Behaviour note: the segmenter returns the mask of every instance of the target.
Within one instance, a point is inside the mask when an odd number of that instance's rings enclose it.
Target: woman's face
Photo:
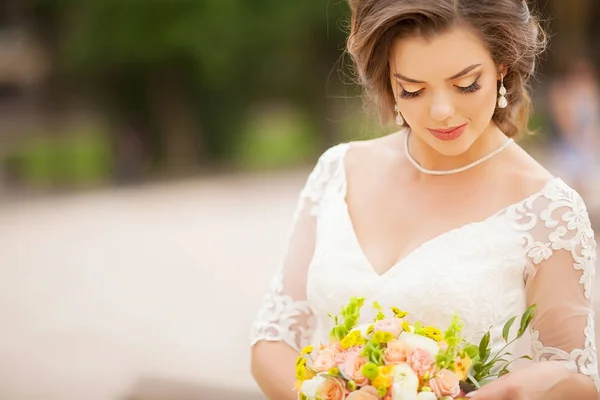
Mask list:
[[[447,32],[436,36],[428,40],[417,36],[398,39],[392,45],[390,55],[390,76],[397,103],[401,114],[415,135],[439,153],[448,156],[455,156],[463,153],[490,127],[498,96],[497,82],[500,78],[500,73],[489,52],[479,38],[464,28],[455,28]]]

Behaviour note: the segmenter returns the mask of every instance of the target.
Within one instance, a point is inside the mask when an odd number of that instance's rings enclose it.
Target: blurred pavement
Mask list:
[[[307,171],[259,176],[237,177],[184,182],[6,203],[0,209],[0,324],[0,400],[123,400],[262,399],[249,373],[248,330],[268,281],[285,249],[296,199]]]

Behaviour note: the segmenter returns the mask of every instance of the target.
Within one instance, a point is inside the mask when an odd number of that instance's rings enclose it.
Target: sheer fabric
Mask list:
[[[344,143],[331,148],[321,156],[300,194],[287,254],[274,277],[252,328],[251,345],[263,340],[285,342],[297,351],[307,344],[327,343],[331,324],[328,313],[336,314],[352,295],[366,297],[365,305],[377,300],[383,307],[396,306],[408,311],[414,318],[443,328],[448,326],[455,313],[464,321],[466,339],[477,342],[492,325],[492,346],[494,350],[503,347],[501,328],[510,317],[521,314],[532,303],[538,307],[528,340],[532,347],[526,351],[537,361],[559,360],[572,370],[589,376],[599,388],[592,296],[596,257],[596,244],[584,202],[576,192],[558,178],[548,182],[542,190],[486,218],[446,232],[424,243],[382,275],[376,273],[363,253],[355,235],[345,201],[346,187],[344,156],[350,144]],[[369,321],[375,312],[365,307],[363,318]]]

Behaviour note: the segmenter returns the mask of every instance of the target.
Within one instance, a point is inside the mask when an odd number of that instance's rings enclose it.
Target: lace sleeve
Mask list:
[[[251,346],[262,340],[271,341],[282,341],[298,351],[310,342],[313,331],[313,315],[307,300],[306,290],[307,274],[314,253],[316,237],[316,226],[320,204],[328,184],[341,158],[342,144],[330,149],[323,154],[310,174],[304,187],[300,193],[293,219],[293,228],[286,254],[272,280],[251,330]]]
[[[594,283],[596,256],[596,244],[585,204],[579,194],[561,181],[554,185],[548,186],[541,195],[526,202],[516,211],[523,224],[526,241],[526,253],[528,264],[525,275],[527,304],[536,304],[536,315],[532,323],[532,347],[534,361],[561,360],[571,370],[589,376],[600,390],[595,341],[592,288]]]

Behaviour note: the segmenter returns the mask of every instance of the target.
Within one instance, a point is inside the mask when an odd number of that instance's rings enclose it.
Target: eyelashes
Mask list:
[[[479,77],[477,80],[476,80],[470,85],[466,87],[456,86],[458,90],[462,93],[473,93],[479,90],[481,87],[478,82]]]
[[[414,92],[409,92],[403,89],[402,89],[399,95],[402,99],[412,99],[418,97],[424,89]]]
[[[479,76],[472,84],[466,87],[459,86],[455,86],[457,90],[461,93],[466,94],[474,93],[481,89],[479,82]],[[407,91],[402,88],[399,94],[400,98],[405,99],[413,99],[418,97],[424,90],[424,88],[414,92]]]

